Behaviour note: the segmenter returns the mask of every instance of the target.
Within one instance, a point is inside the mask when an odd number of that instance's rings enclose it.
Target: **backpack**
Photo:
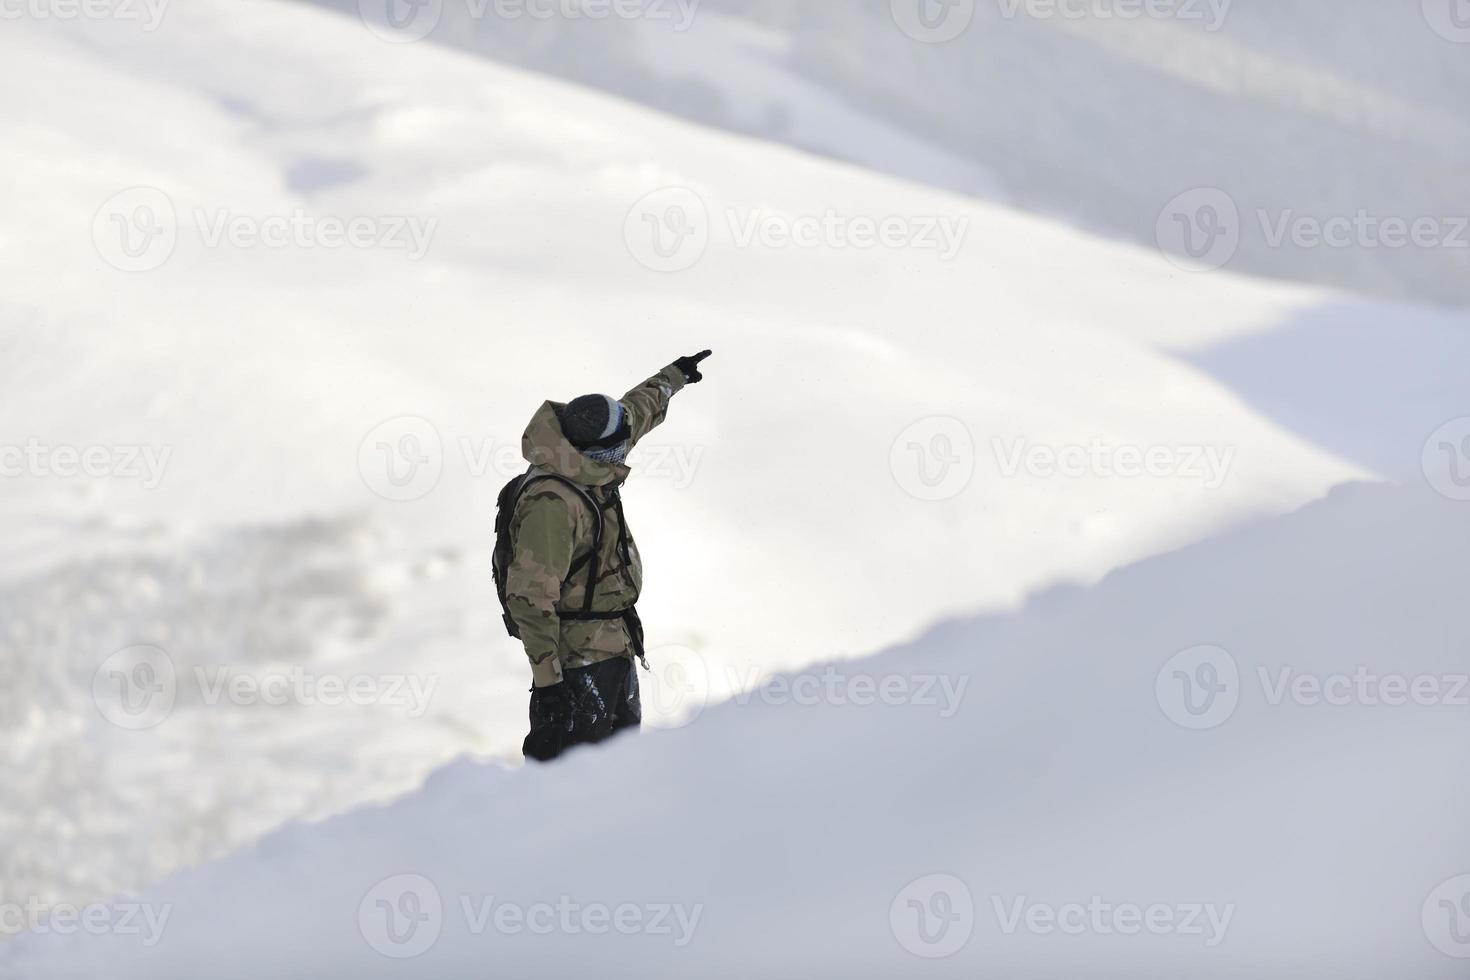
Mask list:
[[[583,567],[590,567],[583,610],[579,616],[563,616],[564,619],[615,618],[594,615],[591,610],[596,585],[600,577],[600,563],[605,515],[586,489],[563,477],[553,474],[526,473],[511,480],[499,493],[495,526],[496,539],[493,560],[493,572],[506,629],[511,637],[521,639],[521,632],[509,610],[507,592],[507,577],[514,550],[511,527],[517,507],[526,490],[536,482],[555,481],[572,490],[591,512],[594,520],[594,537],[592,550],[573,564],[568,573],[568,581],[576,577]],[[622,618],[624,614],[619,612],[616,618]]]

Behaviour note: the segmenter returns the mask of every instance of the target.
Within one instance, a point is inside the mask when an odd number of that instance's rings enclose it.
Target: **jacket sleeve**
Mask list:
[[[522,501],[512,522],[514,553],[507,572],[506,591],[509,611],[519,628],[537,688],[562,682],[562,669],[558,653],[561,623],[557,609],[572,559],[576,529],[568,501],[553,491],[532,489]]]
[[[683,372],[675,365],[670,366],[632,390],[620,402],[627,411],[631,429],[631,444],[635,445],[665,421],[672,396],[687,386]]]

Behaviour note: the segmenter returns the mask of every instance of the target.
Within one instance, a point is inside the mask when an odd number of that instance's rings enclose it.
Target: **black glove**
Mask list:
[[[571,717],[574,706],[572,688],[564,681],[555,685],[538,688],[533,688],[531,702],[532,722],[545,724],[558,722]]]
[[[706,350],[699,354],[681,358],[674,362],[684,375],[687,383],[694,384],[701,382],[704,378],[698,366],[713,354],[711,350]]]
[[[573,703],[572,718],[572,736],[579,743],[600,741],[611,734],[613,718],[601,692],[598,688],[591,671],[578,669],[568,672],[565,684],[570,690],[570,699]]]
[[[523,753],[529,760],[548,762],[559,756],[572,742],[575,707],[572,689],[564,682],[553,686],[533,689],[530,701],[530,719],[531,731],[523,745]]]
[[[567,671],[565,680],[560,684],[532,690],[530,704],[531,731],[523,745],[523,753],[529,759],[540,762],[550,762],[575,745],[600,742],[612,734],[615,719],[590,673],[585,670]]]

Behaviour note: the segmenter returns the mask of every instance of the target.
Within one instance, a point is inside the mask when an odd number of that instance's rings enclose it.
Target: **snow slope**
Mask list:
[[[867,977],[1141,977],[1449,978],[1462,976],[1470,851],[1464,836],[1466,699],[1462,641],[1463,556],[1470,543],[1470,509],[1427,491],[1356,484],[1302,510],[1117,572],[1094,587],[1052,590],[1014,614],[952,622],[897,650],[835,667],[839,692],[857,695],[856,680],[946,678],[958,701],[814,702],[768,693],[711,709],[692,726],[582,752],[553,769],[511,772],[459,762],[404,801],[285,831],[226,861],[179,875],[109,911],[148,909],[161,929],[95,938],[28,937],[0,949],[0,963],[25,980],[243,978],[558,976]],[[1209,663],[1224,691],[1213,703],[1175,685]],[[1206,643],[1209,660],[1176,658]]]
[[[14,682],[1,697],[0,900],[75,901],[110,896],[227,852],[291,818],[315,819],[416,788],[430,770],[462,755],[515,760],[528,677],[522,653],[502,633],[488,584],[489,513],[526,419],[542,399],[631,386],[679,354],[712,346],[711,383],[682,395],[627,498],[650,571],[645,613],[666,686],[700,668],[701,701],[747,689],[769,673],[891,646],[949,614],[1011,607],[1045,584],[1080,581],[1251,518],[1291,510],[1344,480],[1380,473],[1347,447],[1316,448],[1298,414],[1278,424],[1188,358],[1271,333],[1328,304],[1363,309],[1348,297],[1231,276],[1187,277],[1155,252],[1094,239],[1052,222],[662,117],[636,106],[428,45],[385,46],[356,23],[293,3],[204,1],[173,7],[154,34],[126,23],[9,21],[0,39],[0,211],[0,373],[5,446],[148,451],[167,463],[155,474],[63,477],[37,470],[4,479],[0,513],[0,658]],[[953,259],[922,249],[791,248],[738,242],[738,227],[750,216],[968,222]],[[298,214],[308,219],[438,222],[419,260],[400,249],[209,243],[221,218],[253,225]],[[1219,476],[1005,473],[1015,452],[1101,445],[1228,459]],[[211,698],[199,672],[217,679],[417,682],[424,698],[339,705]],[[684,272],[655,272],[639,218],[667,219],[668,187],[693,188],[712,222],[708,252]],[[108,683],[142,666],[140,644],[163,651],[177,683],[176,704],[157,726],[134,732],[108,722]],[[118,233],[158,219],[178,237],[166,262],[132,273]],[[1430,431],[1458,412],[1454,363],[1404,429]],[[1381,318],[1449,338],[1462,320],[1393,306]],[[389,479],[422,450],[432,484],[398,487]],[[679,724],[689,705],[652,696],[655,720]],[[1391,331],[1366,349],[1393,349]]]
[[[591,16],[596,3],[438,1],[413,7],[413,36],[434,25],[427,38],[607,90],[701,122],[818,152],[918,181],[1047,214],[1107,235],[1154,247],[1159,219],[1178,195],[1203,187],[1224,190],[1239,212],[1222,219],[1239,241],[1227,267],[1243,272],[1462,306],[1470,299],[1470,233],[1452,231],[1465,219],[1470,120],[1462,94],[1470,85],[1461,0],[1299,0],[1293,3],[1216,0],[958,0],[942,3],[925,0],[646,0],[642,17]],[[1357,218],[1435,221],[1445,233],[1426,246],[1387,245],[1379,233],[1353,234],[1346,247],[1275,239],[1281,220]],[[922,10],[945,43],[925,43],[899,29]],[[383,0],[309,0],[353,16],[384,7]]]

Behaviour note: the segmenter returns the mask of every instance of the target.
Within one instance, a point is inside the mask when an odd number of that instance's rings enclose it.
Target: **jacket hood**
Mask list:
[[[626,481],[631,471],[627,466],[600,462],[590,458],[572,445],[563,432],[557,413],[566,406],[560,403],[547,402],[538,411],[531,421],[523,437],[523,456],[530,464],[588,487],[618,486]]]

